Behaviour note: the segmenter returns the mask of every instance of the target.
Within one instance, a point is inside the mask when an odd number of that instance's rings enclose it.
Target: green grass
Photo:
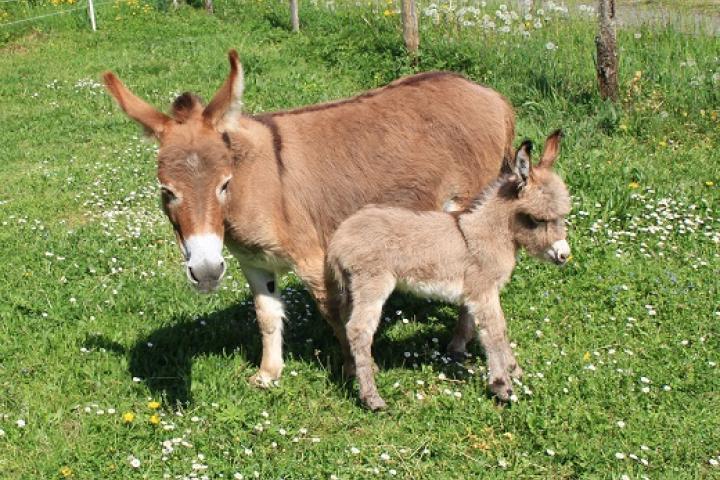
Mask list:
[[[100,8],[100,30],[95,34],[62,20],[47,23],[41,31],[16,30],[5,36],[0,59],[0,286],[0,478],[59,478],[64,466],[81,479],[178,478],[192,474],[231,478],[237,471],[248,478],[376,478],[487,478],[719,478],[720,470],[707,462],[720,453],[720,280],[718,246],[720,235],[720,137],[717,39],[648,28],[620,34],[623,102],[614,106],[597,100],[592,56],[594,25],[578,20],[554,20],[527,38],[423,24],[422,54],[416,68],[404,57],[398,19],[363,9],[302,7],[302,33],[289,33],[284,3],[218,2],[214,18],[194,9],[133,15]],[[200,297],[187,284],[170,226],[159,211],[153,146],[96,85],[101,71],[112,68],[138,93],[165,109],[174,93],[191,89],[208,99],[227,74],[226,50],[238,48],[246,70],[246,109],[254,112],[318,102],[360,92],[416,70],[447,69],[459,71],[506,94],[518,111],[518,136],[539,140],[559,126],[567,132],[559,167],[575,199],[570,238],[575,258],[563,270],[523,257],[502,300],[525,377],[518,404],[498,406],[485,389],[480,351],[462,366],[444,364],[440,357],[454,324],[456,309],[403,296],[394,297],[376,344],[379,389],[391,408],[375,415],[360,408],[354,386],[339,379],[339,349],[299,282],[292,275],[283,281],[288,306],[285,373],[278,387],[264,392],[246,384],[258,363],[260,342],[244,279],[234,265],[218,295]],[[161,400],[161,426],[151,426],[148,400]],[[171,443],[173,452],[164,454],[162,443],[175,437],[188,443]],[[122,422],[125,411],[137,414],[132,424]],[[141,460],[140,468],[131,468],[129,455]]]

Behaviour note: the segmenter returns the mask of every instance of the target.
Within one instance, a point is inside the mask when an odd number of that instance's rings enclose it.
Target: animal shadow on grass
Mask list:
[[[143,380],[155,397],[165,397],[168,404],[191,405],[192,365],[195,358],[210,355],[229,355],[240,354],[257,367],[261,356],[261,339],[255,319],[254,307],[251,298],[243,298],[231,307],[199,317],[180,316],[173,318],[169,325],[158,329],[135,343],[128,351],[120,345],[100,337],[88,338],[86,346],[101,347],[119,354],[128,354],[130,374]],[[387,302],[382,316],[393,321],[381,321],[373,347],[373,355],[381,370],[418,366],[439,361],[433,351],[443,352],[450,339],[457,317],[457,309],[396,293]],[[358,396],[352,392],[353,382],[342,376],[342,358],[338,343],[330,328],[320,316],[311,297],[304,289],[292,288],[291,301],[286,301],[286,319],[284,334],[284,357],[312,363],[330,371],[330,380],[351,397]],[[420,325],[409,334],[398,335],[390,332],[397,329],[400,319],[397,310],[402,310],[407,318],[416,317]],[[440,366],[450,377],[461,371],[441,361]]]

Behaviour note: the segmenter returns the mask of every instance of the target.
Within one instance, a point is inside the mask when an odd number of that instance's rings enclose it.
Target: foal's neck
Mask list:
[[[485,268],[491,268],[494,263],[499,268],[508,267],[512,269],[517,248],[511,230],[511,217],[514,213],[513,201],[517,196],[517,186],[513,178],[509,176],[503,176],[487,187],[483,192],[473,203],[466,212],[461,213],[458,218],[458,226],[464,237],[470,254],[474,257],[477,262]]]

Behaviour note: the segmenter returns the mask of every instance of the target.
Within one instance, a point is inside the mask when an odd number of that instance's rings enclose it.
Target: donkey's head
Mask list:
[[[185,257],[187,278],[202,292],[210,292],[216,288],[225,271],[225,264],[222,253],[224,230],[223,211],[232,177],[233,158],[229,136],[224,130],[223,124],[239,113],[244,78],[235,50],[229,53],[231,71],[229,77],[207,106],[203,106],[199,98],[189,93],[182,94],[173,103],[171,116],[164,114],[136,96],[111,71],[104,74],[105,86],[128,116],[142,125],[148,133],[159,139],[158,172],[163,208],[174,228],[178,244]]]
[[[530,141],[524,141],[517,151],[512,168],[518,190],[512,225],[513,235],[517,244],[527,249],[530,255],[562,265],[567,261],[570,255],[570,248],[566,239],[565,216],[570,212],[571,206],[569,194],[563,180],[551,169],[558,156],[562,132],[558,129],[548,137],[540,160],[534,167],[531,162],[532,145]]]

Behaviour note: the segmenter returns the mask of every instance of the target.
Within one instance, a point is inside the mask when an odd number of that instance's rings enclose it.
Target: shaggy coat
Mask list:
[[[499,293],[513,271],[518,248],[524,248],[532,255],[561,265],[569,256],[564,218],[570,212],[570,200],[565,184],[550,168],[555,159],[560,135],[556,133],[548,139],[546,151],[539,165],[530,172],[529,141],[518,150],[514,175],[506,174],[492,185],[468,211],[457,215],[440,212],[418,212],[390,206],[367,206],[343,222],[337,230],[328,248],[328,264],[343,291],[347,335],[355,362],[362,400],[371,409],[383,408],[385,404],[375,388],[370,351],[373,336],[378,324],[384,302],[395,288],[465,306],[470,316],[460,324],[453,348],[461,352],[477,327],[488,358],[490,387],[500,398],[506,401],[512,393],[511,376],[519,376],[521,371],[507,342],[505,323],[499,301]]]
[[[259,371],[253,380],[262,385],[279,378],[283,365],[281,352],[284,309],[275,284],[276,274],[292,269],[305,282],[342,345],[348,371],[352,373],[349,350],[325,268],[325,248],[339,223],[368,203],[381,203],[417,210],[460,209],[468,205],[473,195],[497,177],[504,160],[513,158],[514,114],[508,102],[496,91],[480,86],[457,74],[436,72],[407,77],[349,99],[253,116],[241,114],[243,75],[236,52],[230,51],[231,75],[206,107],[193,94],[183,94],[174,102],[171,116],[161,113],[130,92],[111,72],[104,75],[107,88],[127,114],[159,138],[158,177],[162,185],[164,208],[174,227],[180,248],[186,257],[188,279],[203,292],[215,290],[226,267],[221,252],[223,242],[237,258],[254,294],[258,321],[263,338],[263,355]]]

